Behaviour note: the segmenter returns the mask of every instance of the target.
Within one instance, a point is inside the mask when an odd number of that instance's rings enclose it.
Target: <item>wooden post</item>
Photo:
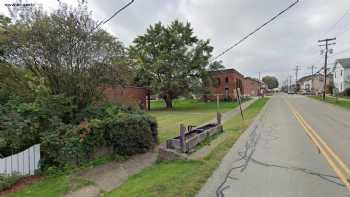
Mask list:
[[[222,114],[219,112],[217,112],[217,123],[218,125],[221,124],[222,120]]]
[[[150,106],[151,104],[150,100],[151,101],[150,95],[150,91],[148,88],[147,93],[147,98],[146,96],[147,100],[147,110],[150,111],[151,110],[151,106]]]
[[[219,95],[217,95],[217,111],[219,111],[219,106],[220,100]]]
[[[180,140],[181,148],[182,152],[186,152],[185,137],[186,128],[185,127],[183,124],[180,124]]]
[[[242,119],[243,121],[244,119],[243,113],[242,109],[240,96],[239,92],[239,88],[237,88],[236,91],[237,95],[237,99],[239,103],[240,111]]]

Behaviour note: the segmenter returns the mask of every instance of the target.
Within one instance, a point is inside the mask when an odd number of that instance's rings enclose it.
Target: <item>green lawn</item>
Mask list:
[[[62,195],[69,190],[69,177],[67,176],[59,176],[57,177],[49,177],[42,180],[31,185],[26,187],[18,192],[8,195],[8,197],[15,197],[34,196],[41,197],[60,196]]]
[[[323,101],[322,96],[311,96],[311,98],[325,102],[336,105],[342,107],[349,109],[350,109],[350,101],[346,100],[341,100],[339,98],[337,102],[336,99],[333,97],[326,97],[326,99],[327,100]]]
[[[161,143],[170,138],[178,135],[179,131],[179,127],[180,123],[187,125],[198,125],[206,122],[211,120],[216,117],[217,107],[216,102],[204,102],[196,100],[175,100],[173,103],[173,110],[165,109],[165,105],[163,101],[159,100],[160,101],[153,101],[151,104],[151,110],[150,114],[156,118],[158,123],[159,138]],[[220,102],[219,107],[219,112],[225,112],[233,109],[239,105],[235,102]]]
[[[268,100],[268,97],[255,102],[245,110],[245,122],[243,123],[239,115],[235,116],[224,124],[224,129],[227,133],[227,138],[212,151],[207,157],[200,161],[182,161],[160,162],[134,176],[130,177],[128,181],[119,188],[109,193],[106,193],[102,196],[135,197],[141,196],[146,197],[153,197],[160,196],[165,197],[194,196],[212,173],[218,166],[221,160],[235,142],[239,136],[248,126],[254,119]]]

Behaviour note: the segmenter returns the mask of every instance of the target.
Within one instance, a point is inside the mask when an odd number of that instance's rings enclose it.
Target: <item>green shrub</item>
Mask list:
[[[48,134],[42,137],[42,155],[44,159],[42,163],[43,168],[54,166],[63,168],[67,165],[80,165],[90,160],[98,148],[104,147],[108,147],[112,148],[114,154],[125,155],[130,155],[138,153],[143,153],[150,149],[158,142],[157,135],[157,124],[154,118],[145,113],[138,111],[123,112],[120,107],[113,105],[106,105],[101,108],[97,108],[99,114],[90,117],[96,117],[89,120],[82,121],[79,125],[71,125],[63,124],[59,127],[57,127],[56,131]]]
[[[5,175],[0,175],[0,191],[6,190],[7,189],[14,185],[21,177],[22,176],[16,175],[9,176]]]
[[[346,88],[341,94],[343,96],[350,96],[350,88]]]
[[[7,156],[19,152],[37,143],[41,143],[41,155],[42,153],[41,165],[44,170],[50,167],[55,166],[62,169],[68,165],[79,165],[90,160],[97,149],[106,147],[112,149],[115,154],[130,155],[137,153],[142,153],[150,149],[158,142],[157,135],[157,125],[155,120],[144,112],[129,108],[126,108],[109,103],[104,103],[97,105],[90,105],[79,111],[72,98],[68,98],[62,95],[51,95],[46,92],[38,91],[32,101],[24,101],[21,97],[11,96],[5,104],[0,104],[0,155]]]
[[[0,152],[2,156],[7,156],[15,152],[21,151],[33,145],[41,142],[41,137],[45,136],[49,133],[54,132],[57,128],[63,124],[69,123],[73,118],[74,106],[72,103],[70,98],[67,98],[61,95],[56,95],[38,94],[32,102],[25,102],[19,97],[13,97],[5,104],[0,106],[0,139],[2,139],[0,145]]]
[[[143,153],[152,148],[154,144],[151,125],[150,126],[149,121],[145,115],[137,114],[120,114],[117,118],[106,125],[106,129],[107,143],[112,146],[113,150],[116,154],[126,155],[130,155],[138,153]]]

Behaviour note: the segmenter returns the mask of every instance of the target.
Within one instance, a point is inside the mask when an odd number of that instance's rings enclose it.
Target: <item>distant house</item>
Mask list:
[[[236,91],[235,93],[236,88],[240,88],[241,93],[243,96],[244,92],[244,89],[243,84],[244,80],[244,76],[236,70],[234,69],[223,69],[225,70],[221,70],[210,72],[210,74],[213,80],[213,82],[208,89],[210,91],[209,95],[206,95],[206,99],[212,100],[216,100],[218,95],[220,100],[229,100],[236,99]]]
[[[350,88],[350,83],[349,85],[350,79],[350,58],[346,58],[342,59],[337,59],[334,66],[333,71],[333,77],[334,85],[338,92],[343,92],[346,88]]]
[[[259,90],[261,90],[263,86],[263,83],[257,79],[249,77],[245,77],[244,80],[244,95],[247,96],[259,96]]]
[[[142,87],[128,86],[124,87],[118,86],[112,86],[105,88],[103,93],[107,100],[113,103],[129,106],[137,106],[141,108],[142,109],[146,109],[147,107],[147,89]]]
[[[305,76],[299,79],[297,83],[299,85],[300,89],[299,91],[303,93],[307,93],[318,94],[322,93],[324,88],[324,75],[317,73],[319,74],[309,75]],[[326,82],[326,86],[329,86],[332,82],[333,81],[332,74],[328,74],[327,77]]]

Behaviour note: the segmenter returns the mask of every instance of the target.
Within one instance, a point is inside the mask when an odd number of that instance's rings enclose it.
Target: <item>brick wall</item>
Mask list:
[[[213,84],[208,88],[211,94],[207,96],[207,99],[211,100],[215,100],[217,99],[217,95],[219,95],[220,100],[229,99],[229,100],[236,99],[236,95],[235,90],[236,88],[240,88],[241,92],[241,94],[244,94],[244,88],[243,86],[244,76],[234,69],[227,69],[223,70],[217,71],[211,73],[213,80]]]
[[[138,106],[142,108],[142,109],[146,109],[146,105],[147,91],[145,88],[139,87],[128,86],[126,87],[108,87],[104,90],[104,94],[107,100],[108,100],[114,103],[131,106]]]
[[[244,80],[244,91],[245,89],[244,94],[246,96],[258,96],[259,86],[259,82],[254,79],[247,77]]]

